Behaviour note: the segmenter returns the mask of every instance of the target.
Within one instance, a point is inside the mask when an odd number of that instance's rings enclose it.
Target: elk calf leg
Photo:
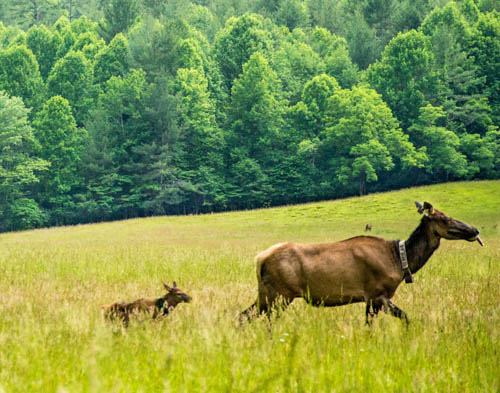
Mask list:
[[[249,322],[259,314],[261,314],[258,312],[257,301],[250,306],[239,314],[239,321],[241,325],[245,320],[249,321]]]

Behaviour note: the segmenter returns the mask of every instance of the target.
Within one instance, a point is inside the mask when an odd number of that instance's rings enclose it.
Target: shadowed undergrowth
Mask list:
[[[13,392],[159,392],[362,392],[495,392],[499,390],[500,262],[500,181],[447,184],[329,202],[252,211],[188,217],[162,217],[83,226],[50,229],[0,235],[0,391]],[[481,249],[477,243],[443,240],[439,250],[415,277],[415,284],[400,286],[393,301],[408,313],[411,323],[408,329],[399,320],[381,313],[372,327],[365,327],[363,304],[327,309],[309,307],[299,300],[270,325],[264,317],[240,329],[237,324],[237,314],[255,300],[257,291],[253,260],[255,253],[274,243],[289,240],[305,242],[339,240],[362,233],[367,222],[373,225],[372,235],[395,239],[408,237],[419,221],[412,201],[427,200],[446,213],[478,227],[486,247]],[[175,281],[194,298],[192,304],[182,304],[165,319],[157,321],[145,320],[133,322],[127,330],[102,322],[99,305],[161,295],[163,281]]]

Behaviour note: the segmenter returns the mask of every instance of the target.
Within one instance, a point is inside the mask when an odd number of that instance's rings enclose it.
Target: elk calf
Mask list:
[[[122,321],[126,327],[128,325],[131,315],[136,314],[141,314],[152,313],[152,318],[154,319],[158,317],[158,315],[166,315],[179,304],[183,302],[187,303],[191,301],[191,297],[178,288],[175,280],[173,283],[173,287],[163,284],[167,292],[165,295],[159,298],[146,299],[142,298],[129,303],[114,303],[102,306],[104,318],[111,321],[116,320]]]

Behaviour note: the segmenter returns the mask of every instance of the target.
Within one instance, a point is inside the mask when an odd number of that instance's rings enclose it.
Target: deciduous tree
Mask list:
[[[92,106],[94,101],[93,76],[92,65],[81,52],[71,51],[56,63],[51,71],[47,81],[49,93],[52,97],[59,95],[67,99],[73,111],[73,114],[79,126],[83,125],[85,119],[88,112]]]
[[[21,99],[16,97],[11,98],[4,92],[0,92],[0,217],[0,231],[31,228],[42,225],[44,221],[44,215],[31,194],[31,187],[39,181],[39,175],[48,169],[49,163],[35,156],[35,151],[37,147],[37,142],[29,123],[28,116],[29,109],[25,107]]]
[[[360,195],[366,193],[366,184],[377,181],[380,174],[393,169],[396,165],[403,170],[416,166],[422,166],[426,159],[425,152],[417,151],[399,127],[390,110],[377,92],[364,86],[360,86],[349,90],[337,90],[328,101],[327,118],[327,126],[321,143],[322,157],[327,173],[331,173],[334,177],[331,181],[347,185],[355,181],[358,185]]]
[[[5,91],[10,95],[22,98],[26,106],[35,110],[38,110],[45,96],[45,86],[41,77],[38,64],[35,57],[31,51],[24,46],[14,46],[0,52],[0,89]]]

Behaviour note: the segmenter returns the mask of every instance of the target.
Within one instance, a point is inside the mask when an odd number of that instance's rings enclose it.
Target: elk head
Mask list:
[[[182,289],[178,288],[176,283],[174,280],[173,284],[173,288],[164,283],[163,284],[167,292],[161,299],[167,304],[166,308],[170,309],[174,308],[179,304],[184,302],[188,303],[191,302],[192,298],[181,290]],[[169,311],[165,310],[167,312]]]
[[[424,218],[432,231],[436,236],[451,240],[465,240],[470,242],[477,241],[483,247],[483,243],[479,237],[479,230],[473,226],[452,218],[434,208],[430,203],[426,202],[423,205],[418,202],[414,202],[417,208],[419,213],[424,215]]]

